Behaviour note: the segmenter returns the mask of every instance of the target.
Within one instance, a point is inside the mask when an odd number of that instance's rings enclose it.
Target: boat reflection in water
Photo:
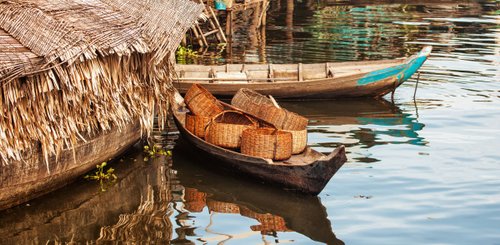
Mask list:
[[[227,175],[223,175],[204,169],[192,162],[201,160],[190,156],[189,152],[183,152],[183,148],[189,151],[190,147],[180,144],[173,152],[174,158],[161,157],[143,162],[144,156],[140,147],[130,151],[121,160],[110,164],[116,171],[118,178],[116,183],[105,187],[105,192],[101,191],[101,186],[96,182],[81,181],[20,206],[5,210],[0,212],[0,234],[3,244],[23,244],[55,242],[98,243],[120,242],[147,243],[174,243],[191,244],[197,241],[223,241],[229,238],[239,242],[260,243],[264,238],[283,241],[290,237],[283,234],[305,235],[301,239],[309,239],[330,244],[343,244],[333,233],[327,214],[318,197],[304,196],[286,192],[248,181],[239,180]],[[229,218],[235,223],[236,233],[232,227],[223,227],[224,233],[232,233],[229,237],[215,232],[222,213],[235,215]],[[209,220],[212,224],[198,225]],[[206,217],[193,217],[197,215],[206,215]]]
[[[368,99],[322,101],[280,102],[281,106],[305,116],[310,119],[308,130],[309,144],[322,152],[327,152],[339,144],[345,145],[350,160],[367,163],[372,162],[379,161],[379,159],[372,158],[367,150],[378,145],[389,144],[399,144],[426,145],[428,142],[417,133],[424,128],[424,124],[418,122],[417,118],[413,114],[402,111],[398,106],[383,99]]]
[[[227,173],[221,174],[215,172],[207,167],[210,163],[197,164],[197,161],[208,161],[189,153],[191,148],[181,139],[176,146],[174,153],[174,167],[177,171],[177,177],[184,189],[184,212],[189,212],[193,215],[202,212],[208,212],[210,221],[205,229],[206,235],[212,237],[218,234],[214,239],[220,241],[232,239],[236,242],[245,242],[245,238],[258,234],[271,236],[273,240],[282,242],[287,241],[286,233],[296,232],[305,236],[312,240],[329,244],[345,244],[334,235],[325,207],[321,203],[318,197],[298,194],[281,190],[267,185],[244,180]],[[211,227],[217,225],[219,213],[235,215],[253,219],[247,230],[241,227],[235,229],[242,232],[234,234],[229,227],[224,227],[225,233],[231,232],[232,234],[219,234],[212,231]],[[225,219],[221,218],[220,222],[227,222],[227,215]],[[187,225],[184,229],[191,229],[194,227]],[[238,223],[247,223],[242,221]]]

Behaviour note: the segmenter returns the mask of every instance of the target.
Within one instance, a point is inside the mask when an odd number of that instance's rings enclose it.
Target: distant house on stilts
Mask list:
[[[138,0],[116,0],[15,0],[17,1],[0,1],[0,210],[16,205],[60,187],[93,168],[99,163],[117,155],[136,142],[151,129],[155,111],[162,120],[166,116],[168,109],[169,93],[172,89],[170,57],[175,51],[184,34],[201,13],[203,6],[191,0],[146,1]]]

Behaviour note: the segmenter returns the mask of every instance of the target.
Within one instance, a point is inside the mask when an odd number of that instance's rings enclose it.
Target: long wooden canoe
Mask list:
[[[182,97],[177,93],[173,102],[172,109],[175,122],[182,136],[195,147],[208,156],[215,159],[218,166],[247,175],[253,178],[293,190],[313,195],[318,195],[333,176],[347,160],[344,146],[340,146],[328,155],[325,155],[307,146],[302,154],[294,155],[289,159],[284,161],[275,161],[268,159],[246,155],[211,144],[196,136],[185,128],[185,117],[187,110],[184,109]]]
[[[0,210],[8,208],[25,202],[45,194],[61,187],[69,183],[78,177],[94,168],[96,164],[106,161],[122,153],[140,139],[140,126],[138,121],[125,128],[112,130],[108,133],[95,136],[82,143],[77,145],[72,149],[63,150],[58,156],[51,156],[47,164],[39,150],[35,149],[25,161],[12,162],[5,166],[0,166]]]
[[[277,98],[298,99],[329,99],[343,97],[360,97],[365,96],[380,97],[394,90],[413,75],[424,63],[432,51],[432,46],[426,46],[418,53],[410,57],[390,60],[306,64],[230,64],[218,66],[188,65],[176,65],[177,78],[176,86],[183,95],[194,83],[201,84],[213,94],[220,97],[231,97],[241,88],[249,88],[265,95],[271,95]]]

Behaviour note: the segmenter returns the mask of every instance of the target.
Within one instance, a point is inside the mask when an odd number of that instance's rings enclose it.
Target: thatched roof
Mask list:
[[[175,50],[183,35],[200,14],[203,8],[200,4],[187,0],[24,0],[0,1],[0,158],[3,164],[22,159],[22,150],[40,144],[44,155],[55,154],[61,149],[85,140],[86,135],[98,133],[115,127],[119,128],[139,118],[145,131],[151,127],[155,110],[160,113],[160,118],[166,114],[168,103],[167,93],[171,88],[169,57]]]

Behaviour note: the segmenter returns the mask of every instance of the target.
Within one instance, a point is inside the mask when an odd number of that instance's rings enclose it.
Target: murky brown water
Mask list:
[[[273,2],[270,7],[265,35],[246,26],[236,30],[235,39],[241,45],[233,45],[231,52],[206,57],[202,62],[270,62],[274,63],[335,61],[392,58],[410,55],[426,43],[434,46],[433,55],[422,68],[416,99],[413,99],[415,80],[411,80],[396,91],[394,104],[386,100],[353,100],[310,102],[283,102],[283,106],[310,117],[309,142],[317,151],[328,152],[341,143],[347,146],[349,161],[334,177],[318,197],[306,197],[281,191],[201,167],[197,163],[211,165],[204,159],[192,154],[189,146],[181,142],[177,145],[172,159],[160,158],[144,163],[141,149],[134,149],[113,165],[119,176],[118,182],[102,193],[97,183],[81,181],[29,203],[0,213],[0,243],[9,244],[44,243],[48,241],[117,241],[228,244],[298,243],[359,244],[500,244],[500,150],[500,20],[499,3],[494,1],[360,1],[300,1],[282,0]]]

